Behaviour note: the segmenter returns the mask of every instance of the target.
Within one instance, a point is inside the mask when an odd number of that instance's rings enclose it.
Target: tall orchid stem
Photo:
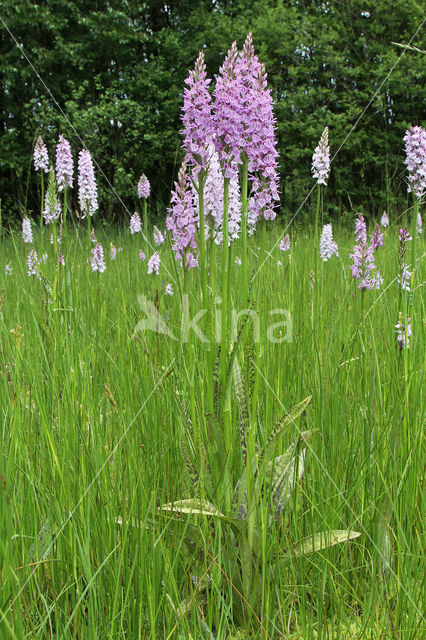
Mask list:
[[[228,334],[227,330],[228,322],[228,283],[229,273],[228,269],[229,263],[228,257],[229,253],[229,232],[228,228],[229,214],[229,187],[230,179],[225,177],[224,180],[224,200],[223,223],[223,244],[222,267],[222,295],[221,318],[221,368],[223,385],[225,385],[226,379],[226,372],[227,358],[229,350],[228,345]]]
[[[41,210],[40,225],[41,231],[43,228],[43,218],[44,198],[44,181],[43,170],[41,170]]]
[[[229,270],[229,232],[228,228],[229,214],[229,187],[230,179],[225,177],[224,180],[224,200],[223,223],[222,287],[221,326],[221,369],[222,391],[224,395],[223,410],[223,429],[226,454],[226,459],[224,477],[224,486],[225,508],[229,514],[231,503],[231,496],[229,466],[229,458],[231,454],[232,439],[231,426],[231,420],[230,399],[229,394],[226,389],[227,363],[229,353],[228,334],[229,301],[228,292]]]
[[[202,294],[203,304],[207,305],[207,274],[206,251],[205,224],[204,199],[204,194],[205,176],[201,171],[198,180],[198,194],[199,212],[200,234],[200,246],[201,278]]]
[[[318,296],[317,295],[317,290],[319,278],[318,277],[318,260],[319,238],[319,216],[321,205],[321,186],[319,183],[317,186],[317,203],[315,219],[314,239],[315,243],[314,252],[314,273],[313,294],[312,315],[311,319],[312,329],[313,331]]]
[[[244,154],[243,159],[241,189],[241,200],[242,204],[241,217],[242,254],[242,264],[243,286],[243,307],[248,308],[248,285],[247,262],[247,227],[248,205],[248,158],[246,154]]]
[[[416,277],[416,248],[417,226],[417,221],[419,209],[419,199],[414,196],[414,207],[412,219],[411,224],[412,248],[412,267],[413,271],[412,282],[412,288],[414,288],[414,281]]]
[[[90,265],[90,260],[91,240],[91,218],[89,210],[89,203],[87,202],[86,208],[86,212],[88,223],[88,255],[89,267]]]
[[[147,209],[147,200],[148,199],[144,198],[143,203],[143,209],[144,227],[145,243],[148,243],[148,228]]]

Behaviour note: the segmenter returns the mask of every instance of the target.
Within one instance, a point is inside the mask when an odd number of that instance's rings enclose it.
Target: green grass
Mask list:
[[[206,461],[196,469],[200,473],[217,460],[215,432],[209,405],[212,353],[193,334],[189,345],[151,331],[133,333],[144,314],[137,301],[138,293],[155,303],[175,337],[180,335],[182,311],[177,281],[173,298],[165,295],[165,284],[181,276],[165,244],[159,249],[162,260],[159,276],[148,275],[137,254],[144,241],[117,231],[100,239],[107,250],[110,241],[124,248],[103,274],[90,273],[82,252],[87,239],[70,231],[66,269],[61,269],[55,296],[38,278],[26,276],[26,247],[19,236],[1,236],[0,361],[0,423],[1,427],[0,486],[0,638],[80,639],[195,638],[411,639],[422,638],[424,515],[424,316],[423,289],[418,287],[411,298],[401,296],[397,283],[398,228],[389,228],[376,258],[385,281],[381,291],[358,292],[348,269],[353,242],[352,230],[336,231],[341,256],[320,264],[313,285],[314,253],[312,232],[293,234],[290,254],[278,251],[278,225],[270,225],[265,241],[266,254],[272,252],[262,267],[257,259],[259,236],[249,239],[249,264],[255,308],[262,320],[257,366],[256,444],[262,445],[279,417],[310,394],[313,401],[303,417],[284,433],[278,454],[296,439],[300,430],[318,429],[307,450],[304,477],[295,487],[280,521],[269,531],[262,527],[259,570],[251,576],[261,595],[241,620],[235,612],[241,603],[231,576],[235,562],[226,525],[200,516],[175,516],[157,509],[161,504],[193,496],[179,444],[187,410],[206,449]],[[272,558],[315,533],[330,529],[350,529],[361,532],[359,539],[298,559],[271,575]],[[231,391],[231,452],[226,469],[234,485],[241,474],[237,401]],[[269,311],[286,308],[292,315],[292,341],[275,344],[267,340],[267,325],[280,320]],[[410,350],[399,351],[394,326],[407,304],[413,330]],[[232,246],[231,301],[237,310],[241,303],[241,268],[233,264],[240,247]],[[199,273],[190,271],[188,285],[192,316],[199,309],[201,294]],[[214,496],[219,509],[225,508],[226,490],[217,485]],[[44,269],[50,283],[56,278],[51,254]],[[207,576],[207,589],[197,588],[194,577]],[[417,238],[417,256],[423,257],[424,240]],[[52,252],[46,232],[42,240],[45,252]],[[13,276],[4,275],[6,262],[13,266]],[[203,485],[199,494],[214,502]],[[422,261],[415,282],[422,283]],[[220,283],[220,249],[216,276]],[[193,546],[184,543],[190,532]],[[42,253],[39,237],[34,246]]]

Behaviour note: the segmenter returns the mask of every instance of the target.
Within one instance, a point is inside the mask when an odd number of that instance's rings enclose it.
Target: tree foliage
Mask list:
[[[66,0],[3,0],[0,51],[2,95],[0,152],[2,217],[15,215],[27,208],[38,211],[36,179],[30,163],[35,136],[41,134],[52,156],[59,132],[70,139],[76,158],[78,150],[86,145],[97,163],[102,219],[119,220],[136,206],[136,183],[143,170],[152,183],[154,213],[161,215],[168,203],[170,189],[182,156],[179,128],[184,80],[202,47],[210,76],[215,74],[234,38],[241,47],[248,29],[253,31],[255,46],[266,67],[276,103],[283,213],[294,214],[313,184],[310,172],[311,155],[325,125],[329,126],[332,157],[337,151],[328,188],[329,213],[333,216],[345,209],[361,207],[372,213],[398,203],[396,198],[405,195],[402,136],[409,124],[422,124],[425,103],[424,60],[423,54],[398,48],[392,42],[407,43],[426,49],[421,0],[278,0],[182,0],[160,1],[106,0],[70,2]]]

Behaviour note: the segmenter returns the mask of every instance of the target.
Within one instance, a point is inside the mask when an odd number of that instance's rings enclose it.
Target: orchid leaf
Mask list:
[[[287,558],[304,556],[312,553],[317,552],[344,542],[355,539],[361,536],[361,533],[349,530],[330,530],[328,531],[320,532],[304,539],[293,548],[290,554],[286,554]]]

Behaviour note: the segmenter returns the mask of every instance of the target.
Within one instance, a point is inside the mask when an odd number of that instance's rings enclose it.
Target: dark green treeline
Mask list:
[[[425,56],[415,51],[405,51],[393,43],[408,43],[414,34],[413,45],[426,50],[423,9],[422,0],[290,0],[286,2],[262,0],[158,0],[38,1],[3,0],[1,7],[1,71],[0,192],[3,224],[19,219],[24,209],[39,211],[37,178],[30,163],[35,133],[41,133],[52,155],[59,132],[71,140],[75,160],[84,140],[106,177],[97,169],[102,219],[115,222],[126,215],[124,205],[132,211],[136,205],[135,186],[142,170],[152,182],[152,215],[163,215],[182,155],[179,131],[184,79],[203,47],[209,74],[213,78],[234,38],[241,48],[247,31],[253,30],[255,48],[266,66],[276,105],[283,216],[294,213],[311,187],[310,167],[312,152],[325,125],[329,125],[332,156],[344,144],[333,165],[327,196],[327,211],[332,218],[355,207],[377,214],[384,208],[400,208],[406,203],[402,137],[409,124],[425,124]],[[372,98],[372,102],[345,143],[346,136]],[[24,49],[27,60],[10,34]]]

